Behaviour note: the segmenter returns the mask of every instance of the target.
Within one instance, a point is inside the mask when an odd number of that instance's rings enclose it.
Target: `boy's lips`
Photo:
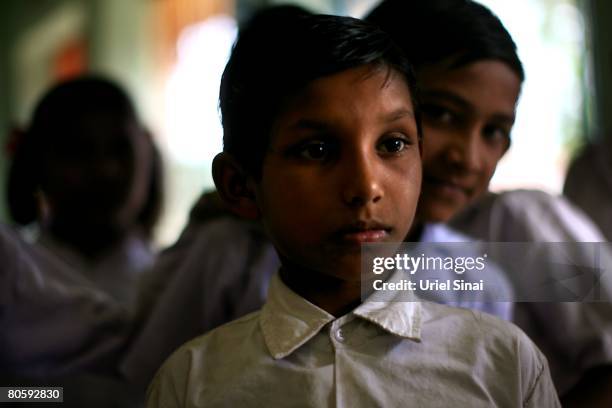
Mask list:
[[[434,192],[443,196],[458,199],[463,199],[471,197],[474,189],[462,183],[449,179],[437,178],[429,176],[424,178],[424,182],[432,188],[433,188]]]
[[[358,244],[372,242],[380,242],[386,239],[392,230],[392,227],[385,224],[374,221],[359,221],[340,228],[335,234],[341,242],[353,244]]]

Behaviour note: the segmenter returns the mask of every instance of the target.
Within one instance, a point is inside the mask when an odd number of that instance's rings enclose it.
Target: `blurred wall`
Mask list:
[[[15,59],[15,44],[22,33],[30,27],[36,24],[61,3],[66,1],[43,0],[34,2],[29,1],[25,2],[17,0],[6,0],[0,3],[0,108],[0,217],[6,218],[6,207],[4,198],[7,162],[7,154],[5,147],[9,133],[14,123],[17,108],[16,104],[16,86],[12,64]]]
[[[595,129],[599,135],[612,138],[612,1],[606,0],[588,0],[588,7],[592,37],[593,71],[595,86],[595,94],[596,118]]]

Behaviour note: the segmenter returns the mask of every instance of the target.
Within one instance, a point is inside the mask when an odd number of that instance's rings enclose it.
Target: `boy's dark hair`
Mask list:
[[[506,64],[524,81],[524,71],[512,38],[499,19],[487,7],[470,0],[384,0],[366,16],[366,20],[376,24],[391,35],[417,69],[426,64],[450,61],[452,67],[460,67],[481,60],[498,60]]]
[[[220,90],[220,104],[224,134],[224,151],[235,157],[245,170],[254,176],[259,177],[263,159],[268,148],[270,129],[278,112],[288,100],[313,80],[349,69],[367,65],[380,66],[396,70],[405,77],[411,95],[420,136],[420,127],[415,82],[411,67],[399,49],[387,34],[373,25],[354,18],[325,15],[313,15],[300,8],[286,6],[264,10],[257,15],[241,30],[222,78]]]
[[[134,120],[140,126],[135,109],[128,95],[115,83],[102,77],[86,76],[65,81],[54,86],[45,94],[36,107],[28,129],[20,135],[9,170],[7,185],[7,196],[9,212],[16,223],[23,225],[36,221],[38,214],[38,206],[36,198],[37,191],[44,184],[46,159],[51,146],[57,144],[59,138],[70,132],[74,132],[74,123],[78,117],[85,117],[98,113],[103,113],[127,120]],[[150,144],[153,154],[147,200],[138,217],[137,221],[146,236],[150,236],[159,217],[163,198],[163,165],[161,156],[149,133],[143,128],[144,133]]]

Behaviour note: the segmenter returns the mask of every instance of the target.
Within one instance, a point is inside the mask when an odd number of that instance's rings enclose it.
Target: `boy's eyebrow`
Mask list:
[[[322,130],[329,129],[330,126],[323,121],[321,121],[310,119],[305,119],[301,118],[290,126],[290,127],[294,129],[315,130]],[[403,118],[407,116],[414,118],[414,113],[412,110],[404,108],[400,108],[385,115],[384,122],[392,122]]]
[[[510,115],[500,114],[493,114],[492,117],[493,121],[507,125],[511,126],[514,124],[515,120],[515,115],[509,116]]]
[[[422,91],[422,97],[428,97],[442,99],[449,101],[454,104],[465,110],[473,113],[475,109],[471,103],[460,96],[454,93],[446,91],[438,90],[433,90],[431,91]],[[500,122],[511,125],[515,123],[515,115],[513,111],[513,115],[509,115],[502,113],[497,113],[491,116],[495,121]]]
[[[301,119],[289,126],[293,129],[316,130],[322,130],[327,129],[330,127],[323,122],[315,120],[309,119]]]
[[[455,104],[464,109],[469,110],[473,110],[473,106],[465,99],[458,95],[454,93],[442,90],[431,90],[427,91],[422,91],[422,97],[428,97],[447,100]]]
[[[400,108],[394,111],[393,110],[390,114],[389,113],[385,119],[386,122],[393,122],[403,118],[407,116],[414,118],[414,113],[412,110],[404,108]]]

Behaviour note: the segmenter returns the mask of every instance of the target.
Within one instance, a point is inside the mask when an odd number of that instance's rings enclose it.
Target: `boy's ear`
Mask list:
[[[217,155],[213,160],[212,169],[213,178],[218,192],[228,209],[240,217],[252,220],[257,220],[260,216],[260,212],[255,197],[254,185],[251,177],[230,154],[223,152]]]

